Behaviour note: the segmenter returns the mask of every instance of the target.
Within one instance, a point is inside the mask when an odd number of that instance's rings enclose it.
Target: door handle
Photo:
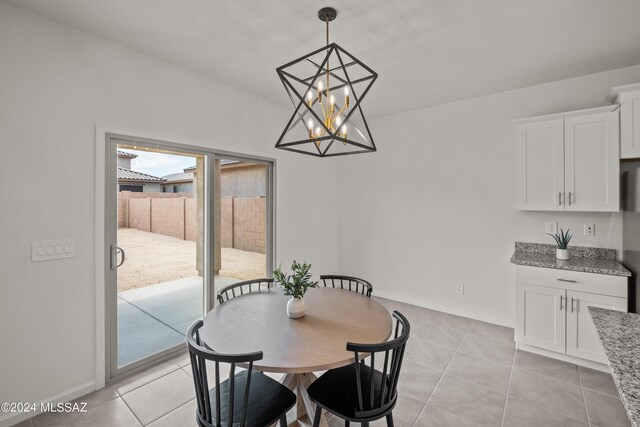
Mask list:
[[[574,302],[575,300],[572,296],[571,301],[571,311],[573,314],[574,310]]]
[[[563,309],[563,296],[560,296],[560,311],[564,310]]]
[[[111,249],[111,269],[116,269],[120,267],[125,261],[126,257],[125,252],[122,248],[116,246],[112,246]],[[118,253],[122,254],[120,262],[118,264]]]
[[[558,278],[557,281],[559,281],[571,283],[579,283],[575,280],[571,280],[569,279]]]
[[[572,192],[569,192],[568,195],[568,203],[570,207],[572,203]]]
[[[558,194],[558,203],[560,207],[562,204],[562,194],[560,191]]]

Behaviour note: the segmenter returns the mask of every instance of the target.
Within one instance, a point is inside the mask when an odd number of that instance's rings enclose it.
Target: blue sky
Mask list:
[[[137,171],[160,177],[174,173],[183,172],[183,169],[194,165],[196,165],[196,157],[174,155],[141,150],[126,149],[118,148],[122,151],[138,155],[139,156],[131,161],[131,169]]]

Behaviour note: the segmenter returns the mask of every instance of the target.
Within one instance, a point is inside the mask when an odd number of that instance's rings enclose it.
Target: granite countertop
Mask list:
[[[571,259],[566,261],[556,259],[555,254],[555,245],[546,244],[515,242],[515,251],[511,259],[512,263],[519,265],[575,271],[629,277],[632,273],[615,260],[615,250],[611,249],[595,248],[575,246],[569,247]]]
[[[629,418],[633,427],[640,427],[640,315],[601,308],[589,306],[589,311],[605,351],[613,378]]]

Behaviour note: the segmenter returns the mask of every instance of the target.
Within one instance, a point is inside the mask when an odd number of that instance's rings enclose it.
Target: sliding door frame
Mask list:
[[[96,369],[95,388],[98,389],[109,383],[142,370],[151,365],[173,357],[184,349],[185,345],[169,349],[121,368],[117,368],[117,324],[117,292],[113,292],[117,285],[117,270],[111,268],[111,253],[110,248],[114,236],[117,232],[117,201],[113,194],[117,192],[116,159],[117,145],[120,143],[145,148],[173,150],[187,154],[203,155],[205,159],[205,198],[203,219],[204,223],[204,252],[203,313],[207,313],[216,303],[212,273],[215,269],[215,258],[211,252],[211,245],[215,242],[214,209],[214,161],[216,157],[264,164],[267,168],[267,258],[265,275],[271,276],[276,258],[276,210],[275,206],[276,176],[276,159],[267,157],[214,149],[198,143],[172,142],[182,139],[142,135],[138,132],[118,129],[109,129],[96,125],[95,234],[95,297]]]

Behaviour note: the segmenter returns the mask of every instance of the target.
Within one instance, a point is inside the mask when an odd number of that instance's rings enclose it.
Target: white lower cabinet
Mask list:
[[[627,278],[623,277],[532,267],[516,266],[516,342],[519,348],[544,350],[544,354],[579,363],[580,359],[603,364],[608,363],[588,309],[589,305],[623,311],[627,311]]]
[[[522,314],[524,318],[522,322],[523,327],[522,342],[529,345],[549,350],[560,352],[565,352],[565,315],[561,306],[564,302],[565,290],[530,284],[524,284],[521,297],[523,306]]]

